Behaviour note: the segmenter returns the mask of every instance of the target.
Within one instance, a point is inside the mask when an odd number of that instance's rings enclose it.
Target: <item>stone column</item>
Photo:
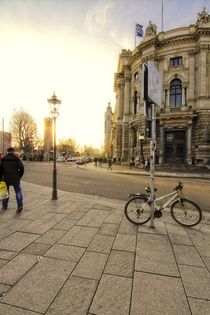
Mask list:
[[[121,157],[122,165],[123,163],[128,164],[129,160],[129,130],[128,123],[124,123],[122,127],[122,155]]]
[[[124,105],[124,116],[128,116],[130,113],[130,85],[131,77],[130,73],[126,73],[125,76],[125,88]]]
[[[195,57],[194,53],[191,53],[189,56],[189,80],[188,97],[188,103],[190,103],[194,102],[195,90]]]
[[[207,78],[207,55],[206,51],[205,46],[202,45],[200,49],[199,63],[200,71],[200,77],[199,82],[200,86],[199,97],[206,97]]]
[[[130,108],[130,83],[131,77],[129,72],[125,73],[125,78],[124,97],[124,106],[123,117],[122,136],[122,158],[121,156],[122,163],[128,163],[129,155],[129,130],[128,123]]]
[[[117,162],[121,162],[122,148],[122,125],[118,123],[116,125],[115,145],[116,150],[115,152],[116,156],[116,160]]]
[[[118,96],[119,100],[119,119],[123,119],[124,107],[124,80],[122,77],[119,82],[119,92]]]
[[[187,146],[186,150],[187,148],[186,157],[186,164],[188,165],[192,165],[192,126],[191,123],[188,127],[187,132]]]

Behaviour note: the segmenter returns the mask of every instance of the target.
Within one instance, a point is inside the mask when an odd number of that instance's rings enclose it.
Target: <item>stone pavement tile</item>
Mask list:
[[[193,297],[197,298],[210,300],[210,274],[206,268],[197,267],[180,265],[179,268],[185,289],[188,297]]]
[[[55,244],[46,252],[44,256],[54,258],[68,260],[78,262],[82,255],[84,254],[85,248],[73,246],[59,244]]]
[[[106,217],[108,216],[109,212],[110,211],[99,210],[91,209],[78,221],[76,225],[84,226],[97,227],[101,227]]]
[[[210,257],[210,236],[208,232],[206,231],[200,231],[193,229],[188,229],[187,231],[195,246],[201,256],[203,256]]]
[[[134,264],[135,254],[132,252],[120,251],[112,250],[105,268],[104,273],[116,275],[124,277],[133,277]]]
[[[91,252],[86,252],[81,259],[74,270],[73,273],[74,276],[84,277],[85,278],[96,279],[96,280],[100,279],[101,275],[103,271],[108,258],[107,254]]]
[[[202,257],[206,266],[210,273],[210,257],[206,257],[204,256]]]
[[[0,240],[3,239],[8,236],[12,234],[13,232],[14,231],[7,229],[9,228],[5,228],[5,229],[0,230]]]
[[[0,248],[12,251],[20,251],[30,244],[31,243],[36,239],[38,238],[38,235],[31,234],[27,233],[16,232],[11,235],[0,241]]]
[[[110,253],[112,245],[114,241],[114,236],[112,236],[96,234],[88,247],[88,249],[86,250],[91,251],[105,253]]]
[[[193,244],[189,236],[183,227],[180,226],[176,224],[166,224],[167,229],[168,233],[171,243],[176,244],[189,245],[193,245]]]
[[[57,242],[61,244],[80,246],[85,247],[89,246],[90,243],[96,233],[97,233],[98,229],[93,227],[88,227],[74,226]]]
[[[63,219],[66,215],[64,214],[50,213],[46,213],[44,216],[36,220],[30,224],[20,229],[20,231],[25,232],[27,232],[39,234],[43,234]]]
[[[203,300],[191,298],[188,298],[191,309],[192,315],[206,315],[210,314],[210,301]]]
[[[21,218],[22,218],[26,220],[30,220],[32,222],[35,220],[41,218],[39,217],[43,217],[46,213],[46,209],[47,209],[44,205],[40,206],[39,207],[38,204],[34,210],[32,206],[30,203],[29,208],[31,210],[27,211],[25,209],[26,209],[24,205],[24,211],[21,214]]]
[[[6,228],[12,231],[16,231],[26,225],[27,225],[32,222],[32,220],[28,220],[22,219],[22,212],[21,214],[21,218],[20,216],[15,214],[15,217],[12,218],[8,220],[1,223],[0,226],[1,230],[6,229]]]
[[[71,212],[68,216],[70,218],[78,220],[82,218],[87,212],[89,210],[85,209],[75,209],[75,210]]]
[[[0,294],[2,294],[8,291],[11,287],[11,286],[6,284],[0,283]]]
[[[135,252],[136,246],[136,235],[118,234],[117,235],[115,241],[113,245],[113,249],[117,250],[128,251]]]
[[[27,310],[20,308],[12,307],[14,306],[7,305],[0,303],[0,314],[3,315],[38,315],[37,313]]]
[[[48,231],[42,235],[38,238],[37,238],[35,242],[46,244],[52,245],[56,243],[65,233],[65,231],[61,230],[52,229]]]
[[[140,271],[149,272],[167,275],[174,276],[180,276],[179,273],[174,256],[171,246],[167,237],[163,235],[154,235],[146,233],[138,233],[136,255],[135,270]]]
[[[74,262],[59,260],[48,258],[43,258],[40,262],[35,265],[26,275],[19,280],[16,284],[6,295],[1,301],[2,303],[11,304],[11,305],[42,313],[46,312],[46,311],[58,293],[75,266]]]
[[[203,262],[201,258],[194,247],[193,246],[179,245],[174,244],[172,245],[174,252],[175,256],[178,264],[196,266],[205,267]]]
[[[41,256],[52,246],[48,244],[45,244],[33,242],[34,243],[32,243],[21,252],[22,253],[32,255],[36,255]]]
[[[0,269],[6,262],[7,264],[7,260],[0,259]]]
[[[9,260],[15,257],[18,253],[14,251],[2,250],[0,250],[0,258],[2,259]]]
[[[181,279],[172,277],[158,275],[139,272],[134,272],[134,279],[133,290],[130,315],[169,315],[191,315],[188,305],[184,290],[182,284]]]
[[[37,259],[35,256],[29,255],[19,254],[0,269],[0,282],[3,283],[10,285],[14,285],[17,281],[19,279],[32,267],[37,263]]]
[[[66,217],[61,221],[53,227],[53,229],[64,230],[68,230],[78,221],[74,219],[73,219],[68,216]]]
[[[80,278],[71,276],[67,281],[50,307],[46,314],[47,315],[86,315],[90,304],[92,299],[95,292],[98,281],[91,279]]]
[[[105,223],[103,223],[98,232],[98,234],[109,235],[113,235],[114,237],[117,233],[119,228],[119,224]]]
[[[132,234],[136,235],[137,231],[137,229],[138,227],[130,222],[124,217],[123,218],[123,219],[120,225],[118,233],[121,234]]]
[[[123,216],[123,212],[122,214],[115,214],[112,212],[106,217],[107,218],[103,221],[109,223],[113,223],[117,224],[121,223],[121,222]]]
[[[69,214],[75,209],[73,200],[72,202],[69,201],[68,203],[64,204],[57,203],[52,207],[51,205],[50,212],[56,213]]]
[[[128,315],[129,313],[130,300],[132,285],[132,279],[111,275],[103,274],[98,287],[91,306],[89,312],[90,313],[100,315]]]
[[[156,221],[154,222],[155,228],[151,228],[150,225],[150,221],[147,223],[143,225],[139,225],[138,228],[138,232],[154,234],[167,235],[167,232],[166,227],[164,222],[156,220]]]
[[[97,203],[95,204],[94,204],[92,208],[94,209],[101,210],[109,210],[109,212],[112,208],[113,207],[109,206],[103,204]]]

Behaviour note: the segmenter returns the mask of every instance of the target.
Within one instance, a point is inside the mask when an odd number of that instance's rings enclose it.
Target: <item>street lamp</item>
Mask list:
[[[144,158],[143,149],[144,139],[144,135],[143,134],[139,134],[140,148],[141,161],[144,165],[144,160],[145,162]]]
[[[53,96],[47,100],[50,105],[51,110],[50,113],[52,117],[53,121],[53,180],[52,200],[57,200],[57,178],[56,159],[56,120],[59,114],[59,107],[61,103],[61,100],[58,99],[54,92]]]

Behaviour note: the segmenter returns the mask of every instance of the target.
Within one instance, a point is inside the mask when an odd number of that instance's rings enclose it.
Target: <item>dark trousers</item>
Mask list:
[[[8,193],[9,191],[10,186],[13,186],[16,196],[16,199],[18,207],[19,208],[23,206],[23,200],[21,188],[19,183],[18,185],[7,185]],[[9,198],[2,200],[2,204],[3,208],[7,208],[8,206]]]

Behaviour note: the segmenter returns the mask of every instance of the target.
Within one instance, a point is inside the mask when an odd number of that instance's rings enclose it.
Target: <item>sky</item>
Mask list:
[[[114,83],[114,73],[117,72],[118,57],[122,49],[134,49],[135,41],[135,23],[142,24],[145,29],[150,20],[157,25],[157,32],[161,31],[161,0],[0,0],[0,128],[1,130],[3,117],[5,130],[9,130],[9,122],[14,111],[22,109],[32,115],[36,122],[41,136],[43,136],[43,118],[49,116],[50,107],[47,101],[54,93],[62,102],[59,110],[60,114],[57,120],[57,138],[73,138],[80,146],[89,145],[100,148],[104,142],[104,114],[109,101],[114,109],[115,104]],[[210,0],[163,0],[163,30],[166,31],[173,28],[185,26],[196,23],[198,13],[205,7],[210,13]]]

